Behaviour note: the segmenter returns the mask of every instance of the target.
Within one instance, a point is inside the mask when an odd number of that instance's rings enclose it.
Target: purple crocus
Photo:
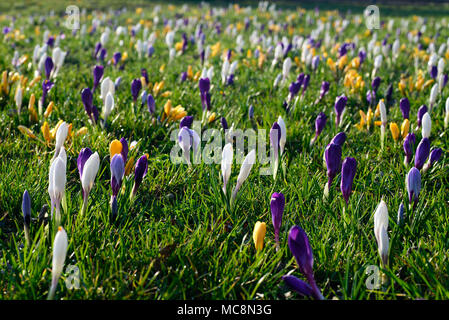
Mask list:
[[[316,299],[320,300],[324,299],[319,289],[316,284],[314,277],[313,270],[313,254],[312,249],[310,245],[309,240],[305,232],[301,227],[297,226],[293,226],[289,231],[288,240],[288,245],[290,250],[295,258],[298,265],[300,271],[306,278],[308,283],[311,290],[302,291],[302,294],[306,295],[309,293]],[[291,278],[286,281],[287,284],[292,284]],[[298,289],[298,285],[295,289]],[[297,281],[294,282],[298,283]]]
[[[221,117],[221,123],[223,130],[227,130],[228,128],[228,124],[225,118],[223,117]]]
[[[122,149],[121,154],[125,163],[126,163],[127,159],[127,157],[129,149],[127,140],[123,137],[120,140],[121,145],[122,143]]]
[[[423,171],[425,172],[430,168],[431,168],[434,163],[437,162],[438,162],[442,155],[442,149],[440,148],[435,148],[437,149],[433,149],[430,153],[430,155],[429,159],[425,165],[424,164]]]
[[[278,123],[276,122],[275,121],[270,131],[270,138],[271,146],[273,147],[274,155],[274,167],[273,178],[276,179],[277,170],[279,162],[279,144],[281,136],[281,129]]]
[[[277,246],[278,249],[279,247],[279,235],[285,204],[285,199],[284,194],[275,192],[271,195],[270,208],[271,208],[272,220],[273,225],[275,234],[275,239]]]
[[[134,102],[138,101],[137,100],[137,98],[142,87],[142,84],[140,79],[134,79],[131,84],[131,92],[133,99]]]
[[[404,140],[403,147],[405,153],[404,164],[406,165],[410,163],[413,155],[413,147],[416,141],[415,134],[413,133],[409,133]]]
[[[302,97],[303,97],[310,81],[310,75],[308,74],[309,75],[305,75],[302,85]]]
[[[426,105],[422,105],[418,110],[417,117],[418,127],[421,127],[422,117],[423,119],[424,114],[428,112],[428,107]]]
[[[385,92],[385,101],[388,105],[392,100],[393,88],[393,86],[391,83],[387,88]]]
[[[320,112],[315,121],[315,135],[312,139],[310,143],[310,145],[313,145],[324,128],[327,120],[327,118],[324,112]]]
[[[400,101],[400,109],[402,113],[404,119],[409,119],[410,106],[410,102],[409,102],[408,98],[402,98]]]
[[[150,94],[147,97],[147,103],[148,109],[150,113],[150,114],[154,114],[156,106],[155,103],[154,97]]]
[[[79,172],[80,180],[82,179],[82,175],[84,166],[86,162],[93,153],[91,149],[89,148],[82,148],[80,152],[79,153],[77,160],[77,167]]]
[[[207,110],[210,110],[211,106],[210,101],[211,99],[209,91],[210,89],[210,79],[206,77],[207,78],[202,78],[199,80],[199,84],[200,94],[203,112],[207,107]]]
[[[345,132],[340,132],[334,136],[330,143],[336,144],[342,146],[343,144],[346,140],[346,136]]]
[[[104,72],[104,67],[100,65],[96,65],[93,69],[93,85],[92,92],[94,92],[98,85],[99,85],[100,81],[103,76]]]
[[[54,83],[47,79],[43,81],[42,86],[43,91],[41,100],[42,104],[42,105],[46,105],[45,104],[46,97],[51,88],[53,87]]]
[[[373,90],[375,94],[376,93],[378,89],[381,82],[381,78],[379,77],[375,77],[372,82],[371,84],[372,90]]]
[[[434,79],[437,77],[438,71],[437,66],[432,66],[430,70],[430,76],[433,80]]]
[[[86,88],[82,90],[81,95],[82,102],[84,106],[85,110],[89,117],[93,120],[93,96],[92,92],[90,88]]]
[[[106,48],[102,48],[100,51],[100,53],[98,57],[98,60],[103,61],[104,61],[107,55],[107,51]]]
[[[341,183],[340,187],[344,198],[346,202],[346,204],[348,204],[349,198],[352,190],[352,186],[355,175],[356,174],[357,162],[355,159],[356,158],[348,157],[343,161],[341,175]]]
[[[122,55],[120,52],[115,52],[113,56],[114,65],[115,67],[118,63],[119,62],[120,62]]]
[[[327,172],[328,180],[326,188],[327,186],[327,192],[330,187],[334,178],[337,174],[340,169],[341,161],[342,150],[340,145],[334,143],[330,143],[326,148],[325,153],[325,160],[327,168]],[[326,192],[325,190],[325,194],[326,196]]]
[[[95,46],[95,48],[93,56],[95,58],[97,58],[98,53],[102,47],[101,42],[97,42]]]
[[[23,215],[25,239],[27,244],[30,245],[29,228],[30,228],[31,216],[31,201],[30,196],[27,190],[25,190],[23,194],[22,203],[22,211]]]
[[[284,275],[282,278],[288,286],[303,296],[312,296],[313,293],[312,289],[308,283],[294,276],[290,275]]]
[[[149,83],[149,78],[147,70],[145,68],[141,68],[141,76],[144,77],[146,85],[147,84]]]
[[[193,123],[194,117],[192,116],[186,116],[182,118],[180,122],[180,128],[184,127],[188,127],[190,129]]]
[[[416,150],[415,159],[415,167],[419,170],[421,170],[430,153],[430,140],[427,138],[423,138],[420,142]]]
[[[112,159],[111,162],[110,166],[111,174],[111,186],[114,198],[115,197],[117,196],[120,189],[125,170],[125,162],[122,155],[120,154],[115,154]]]
[[[328,93],[330,87],[330,83],[327,81],[323,81],[321,85],[320,92],[320,96],[318,100],[318,102],[321,101],[324,96]]]
[[[335,119],[337,128],[341,123],[341,120],[348,98],[344,95],[337,97],[334,107],[336,115],[336,119]]]
[[[134,182],[133,188],[132,190],[131,197],[135,196],[137,190],[146,174],[148,169],[148,165],[147,156],[143,154],[138,160],[135,167]]]
[[[49,56],[48,55],[45,61],[45,69],[46,79],[48,80],[50,77],[51,72],[54,66],[54,64],[52,58]]]
[[[181,82],[185,82],[187,79],[187,72],[183,71],[185,72],[182,72],[180,76],[180,80]]]
[[[289,87],[289,93],[288,100],[289,102],[293,100],[293,98],[297,95],[300,90],[302,82],[301,80],[301,82],[297,80],[297,81],[291,83]]]
[[[412,167],[406,177],[406,182],[407,190],[409,198],[409,203],[411,207],[412,201],[414,202],[414,207],[412,208],[415,208],[418,201],[419,195],[421,188],[421,176],[420,172],[417,168],[413,167]]]

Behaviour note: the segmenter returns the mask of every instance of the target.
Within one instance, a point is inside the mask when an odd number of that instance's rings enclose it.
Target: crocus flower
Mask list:
[[[203,111],[207,109],[208,110],[210,110],[211,106],[210,105],[210,92],[209,94],[210,86],[210,82],[209,78],[201,78],[200,80],[199,78],[199,83],[200,95],[202,106]]]
[[[52,58],[48,56],[45,61],[45,69],[46,79],[48,80],[50,77],[51,72],[54,66],[54,64]]]
[[[93,96],[92,92],[90,88],[86,88],[82,90],[81,95],[82,102],[84,106],[86,112],[94,124],[93,107]]]
[[[52,280],[48,296],[48,300],[52,300],[54,296],[57,287],[58,281],[63,270],[65,260],[67,252],[68,242],[66,231],[59,225],[53,244],[52,272]]]
[[[220,120],[223,130],[225,130],[225,132],[228,128],[228,124],[225,118],[223,117],[222,116]]]
[[[415,167],[419,170],[421,170],[430,153],[430,140],[427,138],[423,138],[419,144],[416,150],[415,159]]]
[[[345,132],[339,132],[339,133],[335,135],[333,139],[331,140],[331,144],[336,144],[342,146],[343,144],[346,140],[346,136]]]
[[[118,63],[119,62],[120,62],[122,56],[120,52],[115,52],[113,56],[114,65],[115,67]]]
[[[338,97],[337,96],[334,107],[336,116],[335,122],[337,127],[340,126],[345,107],[348,99],[345,95],[343,95]]]
[[[155,109],[156,107],[154,98],[150,93],[147,97],[147,103],[148,109],[150,113],[150,114],[154,114],[155,113]]]
[[[376,92],[377,92],[378,89],[381,82],[381,78],[379,77],[375,77],[372,82],[371,85],[373,91]]]
[[[409,119],[410,105],[408,98],[402,98],[400,101],[400,109],[402,113],[404,119]]]
[[[420,172],[417,168],[413,167],[412,167],[406,177],[406,184],[407,190],[409,197],[409,203],[411,207],[412,201],[414,201],[414,208],[415,208],[418,201],[419,195],[421,188],[421,176]]]
[[[131,198],[133,198],[137,192],[137,190],[146,174],[148,169],[148,163],[147,156],[143,154],[138,160],[135,167],[134,178],[134,183],[131,195]]]
[[[431,120],[430,116],[428,112],[427,112],[423,115],[422,120],[422,137],[424,138],[428,138],[430,137],[431,129]]]
[[[300,294],[307,297],[312,295],[313,293],[312,289],[309,284],[308,284],[304,281],[294,276],[290,275],[284,275],[282,278],[288,286]]]
[[[115,86],[113,81],[108,77],[106,77],[101,81],[100,92],[100,97],[103,101],[105,100],[108,93],[111,93],[113,96],[115,93]]]
[[[298,81],[294,81],[296,82],[292,82],[289,87],[289,94],[287,100],[288,103],[290,103],[298,93],[299,92],[301,87],[301,83]]]
[[[390,130],[392,134],[393,139],[395,140],[393,141],[397,141],[399,138],[400,133],[399,130],[398,125],[396,123],[392,122],[391,124],[390,122]]]
[[[387,231],[388,227],[388,211],[386,203],[382,199],[378,206],[374,215],[374,231],[375,235],[378,245],[378,249],[381,260],[382,266],[384,267],[388,264],[388,260],[389,240]]]
[[[385,136],[386,126],[387,122],[386,107],[384,102],[382,98],[379,102],[379,106],[381,119],[381,149],[383,149]]]
[[[326,123],[327,119],[326,115],[322,112],[320,112],[315,121],[315,135],[312,139],[310,143],[311,147],[313,145],[324,128]]]
[[[418,110],[417,118],[418,120],[418,127],[421,127],[422,121],[422,117],[423,119],[424,114],[428,112],[428,109],[426,105],[422,105]]]
[[[255,119],[254,118],[254,106],[252,105],[250,105],[248,111],[248,118],[251,120]]]
[[[290,250],[295,258],[298,265],[300,271],[306,278],[309,286],[311,290],[303,291],[301,293],[306,296],[309,291],[315,299],[322,300],[324,299],[319,288],[317,286],[314,278],[313,269],[313,254],[312,249],[310,245],[309,240],[304,230],[298,226],[294,226],[289,230],[288,241],[288,245]],[[286,283],[291,285],[291,279],[287,279]],[[294,287],[294,289],[298,289],[298,287]]]
[[[133,98],[134,104],[137,100],[137,98],[142,87],[142,84],[140,79],[134,79],[131,84],[131,93]]]
[[[180,122],[180,128],[184,127],[188,127],[190,129],[193,123],[194,118],[192,117],[194,116],[186,116],[182,118]]]
[[[279,140],[280,149],[280,153],[282,157],[282,153],[283,154],[286,142],[287,134],[286,124],[281,116],[279,116],[277,122],[280,128],[281,132],[280,141]]]
[[[121,154],[125,163],[127,162],[127,158],[129,149],[127,140],[126,139],[122,137],[120,140],[120,142],[122,146]]]
[[[114,202],[116,202],[116,198],[121,187],[122,181],[125,171],[125,163],[122,155],[119,153],[113,156],[110,164],[111,176],[111,185],[112,191],[111,202],[112,220],[114,221],[117,214],[117,203],[114,208]]]
[[[59,154],[52,162],[50,166],[49,175],[49,185],[48,190],[51,200],[51,207],[52,219],[53,217],[53,208],[55,208],[55,217],[56,225],[59,225],[61,220],[60,209],[60,204],[63,197],[65,193],[66,175],[66,161],[67,161],[65,149],[63,147],[59,153]]]
[[[77,160],[77,166],[79,173],[80,180],[82,179],[83,169],[86,162],[90,157],[93,153],[91,149],[89,148],[82,148],[80,152],[79,153]]]
[[[254,228],[253,234],[253,238],[255,245],[256,249],[258,252],[262,250],[263,249],[264,239],[266,232],[266,223],[264,222],[257,221]]]
[[[429,98],[429,103],[430,111],[431,111],[436,101],[436,100],[438,93],[438,84],[436,83],[431,89],[430,95]]]
[[[30,244],[29,231],[31,219],[31,201],[30,196],[27,190],[25,190],[23,194],[22,203],[22,210],[24,222],[24,230],[26,243],[29,245]]]
[[[93,153],[85,162],[80,173],[82,172],[81,176],[81,180],[83,192],[83,206],[81,212],[82,215],[87,211],[88,197],[89,194],[92,189],[98,170],[99,170],[100,160],[99,156],[97,152]]]
[[[113,95],[110,93],[112,92],[108,92],[106,96],[104,108],[103,115],[105,125],[108,117],[114,108],[114,104],[115,106]]]
[[[423,168],[424,173],[425,172],[436,162],[441,158],[442,153],[442,149],[440,148],[436,148],[431,151],[430,154],[429,160],[427,161]]]
[[[303,98],[306,90],[307,90],[308,85],[310,81],[310,76],[309,74],[305,76],[302,84],[302,93],[301,98]]]
[[[69,126],[68,125],[66,122],[62,122],[59,126],[57,130],[56,135],[55,151],[53,159],[58,156],[60,151],[64,144],[67,138]]]
[[[40,101],[41,102],[41,106],[44,106],[45,104],[46,97],[48,93],[53,86],[54,84],[49,80],[44,80],[42,84],[43,94],[42,92],[42,97]]]
[[[256,158],[256,153],[254,149],[248,153],[243,162],[240,171],[238,178],[237,177],[237,182],[232,194],[231,202],[233,202],[235,199],[240,188],[249,175],[252,167],[255,162]]]
[[[232,164],[233,160],[233,148],[231,143],[227,143],[223,149],[222,153],[221,168],[222,175],[223,181],[223,186],[222,191],[223,189],[224,194],[226,194],[226,189],[231,173]]]
[[[404,207],[402,201],[398,209],[397,225],[398,224],[399,226],[402,222],[404,218]]]
[[[279,163],[279,144],[281,136],[281,129],[278,123],[276,122],[275,122],[272,127],[270,131],[270,142],[274,152],[274,162],[273,175],[274,179],[276,179],[277,171]]]
[[[342,166],[341,177],[341,183],[340,187],[344,198],[346,202],[347,205],[349,200],[349,199],[352,189],[353,180],[356,174],[357,162],[354,158],[350,157],[347,157],[343,162]]]
[[[330,143],[326,148],[325,153],[325,161],[326,161],[328,181],[325,187],[324,196],[327,198],[329,191],[331,185],[334,178],[340,169],[341,159],[342,150],[340,145],[334,143]]]
[[[320,95],[318,99],[315,102],[315,104],[322,100],[324,96],[328,93],[330,87],[330,83],[327,81],[323,81],[321,85],[320,91]]]
[[[412,149],[415,143],[415,134],[413,133],[409,133],[404,140],[403,147],[405,153],[404,164],[405,165],[409,164],[411,161],[413,155],[413,151]]]
[[[279,250],[279,235],[285,204],[285,198],[283,194],[275,192],[271,196],[270,206],[271,210],[273,227],[274,227],[276,246],[277,246],[277,250]]]
[[[104,71],[104,67],[100,65],[96,65],[93,69],[93,85],[92,92],[94,92],[98,85],[99,85],[100,81],[103,76]]]

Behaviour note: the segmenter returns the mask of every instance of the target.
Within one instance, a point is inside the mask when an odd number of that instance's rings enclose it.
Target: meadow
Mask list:
[[[79,28],[74,30],[66,27],[65,2],[55,4],[55,12],[19,2],[1,11],[0,75],[0,299],[47,299],[52,281],[57,281],[53,299],[320,299],[449,299],[448,126],[449,20],[443,16],[417,10],[401,16],[380,7],[379,28],[368,29],[362,7],[347,11],[268,5],[262,3],[222,5],[133,3],[108,7],[101,0],[97,10],[79,0]],[[264,129],[267,143],[279,156],[277,175],[261,175],[258,157],[244,180],[239,172],[247,169],[235,155],[225,195],[223,191],[221,148],[216,163],[173,164],[170,154],[174,146],[191,149],[197,145],[189,125],[190,119],[201,122],[200,146],[205,147],[210,139],[201,135],[208,128],[220,133],[220,148],[229,141],[224,129]],[[84,147],[98,153],[98,166],[86,193],[79,169],[79,155]],[[273,205],[273,193],[282,193],[285,198],[285,210]],[[379,284],[369,287],[371,272],[379,268]],[[282,215],[277,243],[273,221]],[[231,200],[232,187],[243,181],[235,199]],[[344,164],[348,157],[356,159],[356,168]],[[332,138],[343,131],[346,138],[338,143]],[[62,169],[53,175],[49,171],[56,162]],[[294,238],[295,231],[307,235],[308,240]],[[131,198],[137,175],[142,181]],[[251,152],[247,138],[243,157]],[[67,248],[57,241],[67,235]],[[328,197],[322,194],[329,179]],[[275,131],[282,140],[269,139]],[[193,138],[184,141],[178,131]],[[277,126],[283,120],[287,132]],[[55,262],[62,272],[55,275]]]

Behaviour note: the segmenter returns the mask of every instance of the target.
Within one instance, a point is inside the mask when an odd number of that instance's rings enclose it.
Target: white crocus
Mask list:
[[[103,116],[105,124],[106,123],[108,117],[114,108],[114,98],[110,91],[108,92],[106,96],[105,102]]]
[[[292,66],[292,62],[290,57],[287,57],[284,61],[283,65],[282,74],[283,79],[281,80],[285,81],[287,78],[290,72],[291,66]]]
[[[58,73],[64,62],[65,57],[67,53],[67,52],[62,51],[59,47],[57,47],[53,49],[52,55],[52,59],[54,63],[55,66],[53,70],[52,71],[51,77],[56,77]]]
[[[439,76],[444,72],[445,66],[445,60],[442,58],[440,58],[438,62],[437,71],[438,69],[438,76]]]
[[[95,153],[91,155],[85,163],[83,169],[81,180],[83,191],[83,205],[81,213],[83,214],[87,211],[88,196],[93,186],[98,170],[99,170],[100,160],[98,153],[99,152],[95,152]]]
[[[439,87],[439,86],[436,82],[431,89],[430,95],[429,99],[430,111],[432,110],[434,104],[435,104],[438,93]]]
[[[245,158],[242,164],[239,175],[237,179],[237,182],[232,195],[231,204],[235,199],[237,194],[240,188],[249,175],[252,167],[255,162],[256,157],[256,153],[254,149],[252,149]]]
[[[387,119],[386,107],[383,99],[381,99],[379,103],[380,114],[381,118],[381,149],[383,149],[384,143],[385,133],[386,129]]]
[[[282,157],[282,153],[283,154],[286,142],[287,134],[286,124],[285,123],[281,116],[279,116],[277,122],[281,129],[281,135],[279,145],[280,143],[280,151]]]
[[[223,63],[221,72],[222,84],[225,84],[228,74],[230,66],[230,64],[228,60],[226,59]]]
[[[431,120],[430,116],[428,112],[427,112],[423,115],[422,122],[422,137],[424,138],[428,138],[430,137],[431,129]]]
[[[54,296],[57,287],[58,281],[63,270],[65,260],[67,252],[68,244],[68,240],[66,232],[62,227],[59,227],[53,242],[53,247],[52,270],[52,280],[48,296],[48,300],[52,300]]]
[[[447,128],[449,124],[449,96],[446,101],[445,108],[445,114],[444,123],[444,127]]]
[[[172,48],[174,40],[174,31],[169,31],[166,35],[165,39],[166,45],[170,48]]]
[[[193,137],[190,129],[186,127],[182,127],[179,132],[178,137],[179,145],[183,152],[183,154],[184,158],[189,166],[191,165],[190,158],[190,149],[193,143]]]
[[[382,262],[382,266],[386,266],[388,262],[388,257],[389,243],[387,231],[388,229],[388,222],[389,218],[388,215],[388,211],[386,203],[382,199],[378,206],[374,215],[374,231],[378,246],[380,256]]]
[[[113,81],[108,77],[107,77],[102,80],[100,90],[100,98],[104,101],[105,101],[107,94],[110,93],[113,95],[115,94],[115,85]]]
[[[223,191],[226,195],[226,187],[230,177],[231,173],[233,158],[233,148],[231,143],[227,143],[223,149],[222,154],[221,168],[223,181]]]
[[[276,77],[273,83],[273,87],[275,88],[279,85],[279,81],[280,82],[282,78],[282,74],[280,72]]]
[[[375,77],[377,72],[380,68],[382,63],[383,57],[382,55],[377,55],[374,60],[374,67],[373,71],[372,76],[373,80],[374,78]]]
[[[60,206],[62,199],[65,195],[66,173],[66,159],[62,157],[58,157],[52,162],[50,170],[50,179],[49,192],[52,199],[53,204],[55,208],[55,217],[56,225],[60,225],[61,217],[60,210]],[[65,156],[65,150],[63,153]]]
[[[15,101],[17,109],[17,113],[20,114],[21,110],[22,103],[23,97],[23,90],[19,85],[16,90],[15,97]]]
[[[54,158],[56,158],[58,156],[62,146],[63,146],[65,141],[67,137],[68,131],[68,124],[65,122],[63,122],[58,128],[57,132],[56,133],[56,138],[55,151]]]

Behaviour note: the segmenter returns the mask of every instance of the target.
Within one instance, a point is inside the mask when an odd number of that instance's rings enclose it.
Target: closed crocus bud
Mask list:
[[[82,213],[83,215],[87,209],[88,196],[93,186],[98,170],[99,170],[100,160],[99,156],[97,152],[93,153],[85,163],[84,166],[82,175],[81,180],[83,191],[83,201],[84,199]]]
[[[423,168],[424,173],[425,172],[436,162],[441,158],[442,153],[442,149],[440,148],[436,148],[431,151],[430,154],[429,160],[427,161]]]
[[[131,197],[135,196],[136,192],[148,170],[148,165],[147,156],[143,154],[138,160],[135,167],[134,178],[134,185],[132,190]]]
[[[430,111],[431,111],[436,101],[436,100],[438,93],[438,84],[435,84],[432,88],[430,94],[429,101]]]
[[[106,77],[101,81],[100,92],[100,98],[104,101],[109,91],[113,96],[115,92],[115,86],[113,81],[108,77]]]
[[[320,92],[320,96],[319,100],[320,100],[326,95],[329,90],[330,86],[330,83],[327,81],[323,81],[321,85]]]
[[[111,186],[113,193],[113,197],[117,196],[120,189],[125,170],[125,163],[122,155],[120,154],[115,154],[112,159],[110,164],[111,176]]]
[[[408,98],[402,98],[400,101],[400,109],[402,113],[404,119],[409,119],[410,105]]]
[[[223,181],[223,191],[226,195],[226,189],[231,173],[232,164],[233,160],[233,148],[231,143],[229,143],[224,146],[222,153],[221,168],[221,169]]]
[[[298,226],[294,226],[289,230],[288,241],[288,245],[290,250],[295,258],[298,265],[300,271],[307,279],[309,284],[312,289],[312,294],[315,299],[323,299],[323,297],[315,282],[313,272],[313,253],[307,236],[304,230]]]
[[[24,222],[24,228],[25,240],[28,246],[30,244],[29,231],[31,219],[31,201],[30,196],[27,190],[25,190],[23,195],[22,202],[22,210]]]
[[[237,194],[240,188],[249,175],[252,167],[255,162],[256,158],[256,153],[254,149],[248,153],[243,162],[238,176],[236,185],[233,192],[231,201],[232,203],[235,199]]]
[[[379,77],[375,77],[372,82],[371,85],[374,92],[378,92],[377,91],[381,82],[381,78]]]
[[[421,170],[430,153],[430,140],[427,138],[423,138],[419,144],[416,150],[415,159],[415,167],[419,170]]]
[[[222,116],[220,121],[223,129],[223,130],[227,130],[228,128],[228,124],[225,118],[223,117]]]
[[[391,103],[392,99],[393,90],[393,86],[391,83],[387,88],[385,92],[385,100],[387,104]]]
[[[277,245],[277,249],[279,249],[279,235],[285,204],[285,198],[283,194],[275,192],[271,196],[270,206],[271,210],[273,227],[274,227],[275,236],[275,240]]]
[[[422,123],[422,119],[424,115],[424,114],[428,112],[428,109],[426,105],[422,105],[418,110],[417,119],[418,123],[418,127],[421,127]]]
[[[150,93],[147,97],[147,103],[148,109],[150,113],[150,114],[154,114],[155,112],[156,104],[155,106],[155,101],[152,95]]]
[[[407,190],[409,197],[409,203],[411,207],[412,201],[414,201],[414,208],[415,208],[418,201],[419,195],[421,188],[421,175],[418,169],[414,167],[412,167],[406,177],[406,184]]]
[[[180,128],[185,127],[191,128],[191,127],[193,123],[193,116],[186,116],[182,118],[180,122]]]
[[[333,139],[332,139],[330,143],[336,144],[342,146],[343,144],[346,140],[346,136],[345,132],[339,132],[339,133],[335,135]]]
[[[108,92],[106,96],[104,108],[103,115],[105,123],[106,122],[108,117],[114,108],[114,104],[115,106],[113,95],[110,93],[112,92]]]
[[[315,121],[315,135],[312,139],[310,143],[310,145],[313,145],[324,128],[326,123],[327,119],[326,115],[322,112],[320,112]]]
[[[392,122],[394,123],[390,123],[390,130],[392,134],[392,136],[395,142],[396,141],[399,139],[399,135],[400,135],[399,129],[396,123]]]
[[[179,132],[178,137],[178,141],[181,149],[182,149],[184,157],[184,158],[189,166],[190,164],[190,149],[193,143],[193,136],[190,129],[187,127],[182,127]]]
[[[264,222],[257,221],[254,228],[253,234],[253,238],[255,245],[255,247],[257,251],[261,251],[263,249],[264,239],[266,232],[266,223]]]
[[[342,166],[341,177],[341,183],[340,187],[344,198],[346,202],[346,204],[348,204],[349,198],[352,190],[352,186],[355,175],[356,174],[357,162],[354,158],[350,157],[347,157],[343,162]]]
[[[307,297],[312,295],[313,293],[312,289],[309,284],[302,280],[301,280],[294,276],[290,275],[286,275],[282,277],[282,278],[287,285],[288,286],[300,294]]]
[[[386,203],[382,199],[378,206],[374,215],[374,231],[375,235],[378,245],[378,249],[381,259],[383,268],[388,264],[388,259],[389,241],[387,232],[388,228],[388,211]]]
[[[331,185],[334,178],[340,169],[342,151],[341,146],[333,143],[331,143],[326,147],[325,154],[325,159],[327,170],[328,181],[325,187],[324,196],[327,198],[329,191]]]
[[[56,133],[55,156],[54,154],[55,157],[59,155],[60,150],[63,146],[68,134],[68,125],[66,122],[62,122],[58,129]]]
[[[397,224],[400,225],[404,219],[404,207],[402,201],[398,209],[398,211]]]
[[[53,61],[51,57],[47,57],[45,61],[45,69],[46,79],[48,80],[50,77],[51,72],[54,66],[54,65]]]
[[[93,86],[92,91],[94,92],[96,88],[97,88],[104,73],[104,67],[100,65],[96,65],[93,69]]]
[[[281,155],[283,154],[286,142],[287,134],[286,124],[285,123],[281,116],[279,116],[277,122],[281,130],[281,135],[279,143],[280,147],[280,151]]]
[[[77,166],[79,173],[80,180],[82,180],[83,169],[86,162],[90,157],[93,153],[91,149],[89,148],[83,148],[79,153],[77,160]]]
[[[410,163],[413,155],[413,149],[412,149],[415,143],[415,136],[413,133],[409,133],[404,140],[403,147],[405,153],[404,164],[406,165]]]
[[[137,98],[142,87],[142,84],[140,79],[134,79],[131,84],[131,92],[133,99],[134,102],[138,101],[137,100]]]
[[[340,126],[342,118],[343,113],[348,99],[345,95],[344,95],[337,97],[336,100],[334,107],[336,116],[336,125],[337,127]]]
[[[58,281],[63,270],[65,260],[67,252],[68,245],[68,241],[66,231],[60,226],[56,235],[54,239],[53,246],[52,271],[52,281],[48,296],[48,300],[52,300],[54,296],[57,286]]]
[[[289,87],[289,91],[288,102],[292,101],[293,99],[298,93],[301,87],[301,83],[298,81],[294,81],[296,82],[292,82]]]
[[[274,167],[274,171],[273,176],[275,180],[279,161],[279,143],[281,136],[281,131],[280,127],[277,122],[275,122],[272,127],[270,131],[270,141],[272,148],[273,146],[274,154],[274,160],[275,162]]]
[[[126,139],[125,138],[121,138],[120,141],[122,148],[121,152],[124,162],[126,163],[129,150],[128,143]]]
[[[91,88],[86,88],[82,90],[81,95],[82,102],[84,106],[86,112],[91,119],[93,119],[92,115],[93,107],[93,95],[91,90],[89,89]]]
[[[428,138],[430,137],[431,129],[431,120],[430,116],[428,112],[427,112],[423,115],[422,122],[422,137],[424,138]]]
[[[20,113],[22,104],[23,96],[23,89],[19,86],[16,91],[15,98],[15,102],[17,107],[17,111],[19,115]]]

